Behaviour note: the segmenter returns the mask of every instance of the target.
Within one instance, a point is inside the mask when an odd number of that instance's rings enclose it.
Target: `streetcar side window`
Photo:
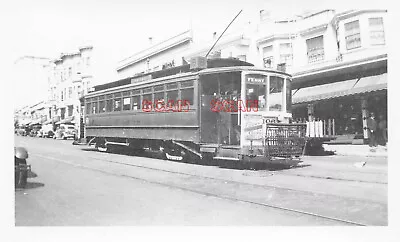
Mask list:
[[[144,94],[143,97],[143,102],[142,109],[144,109],[151,110],[152,98],[152,94]]]
[[[116,92],[118,93],[114,93],[113,109],[113,111],[121,111],[122,107],[121,94],[120,92]]]
[[[88,103],[87,101],[86,106],[86,114],[91,114],[92,109],[91,108],[91,103]]]
[[[124,97],[123,100],[123,110],[130,110],[131,106],[131,98],[129,97]]]
[[[132,110],[139,110],[141,109],[140,98],[140,94],[141,90],[139,89],[135,89],[137,90],[131,90],[131,92],[130,92],[132,96],[131,99]]]
[[[282,111],[284,99],[285,98],[283,95],[284,79],[280,77],[274,76],[270,76],[270,80],[269,97],[268,102],[269,100],[269,111]]]
[[[182,100],[184,102],[189,102],[190,106],[194,104],[194,81],[192,80],[188,80],[190,81],[184,81],[180,82],[180,100]]]
[[[170,101],[171,100],[175,102],[176,102],[177,99],[178,101],[178,90],[169,90],[168,92],[167,90],[166,97],[166,102]]]
[[[154,87],[154,108],[157,105],[156,102],[164,102],[164,85],[159,85]]]
[[[107,101],[103,100],[101,101],[99,101],[99,113],[101,113],[105,112],[105,102]]]
[[[92,105],[92,113],[95,114],[97,113],[97,102],[93,102]]]
[[[106,112],[111,112],[112,111],[113,103],[112,105],[113,100],[112,99],[108,99],[107,101],[106,99]]]
[[[132,110],[140,110],[141,106],[140,101],[140,96],[133,96],[132,99]]]
[[[190,105],[193,105],[194,97],[194,90],[193,88],[189,88],[187,89],[182,89],[181,92],[181,99],[183,102],[188,101]]]
[[[105,106],[106,104],[105,105],[106,100],[105,102],[106,97],[107,96],[103,95],[99,97],[99,108],[98,113],[104,113],[105,111]]]
[[[179,96],[178,83],[174,82],[176,83],[170,83],[166,85],[166,90],[167,88],[166,95],[166,102],[173,101],[175,103],[177,101]]]
[[[121,111],[121,98],[115,98],[114,101],[114,111]]]

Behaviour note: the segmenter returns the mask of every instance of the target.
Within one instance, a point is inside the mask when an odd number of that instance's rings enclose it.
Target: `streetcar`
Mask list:
[[[293,166],[299,164],[305,147],[305,125],[291,123],[291,75],[280,71],[254,67],[253,64],[235,59],[207,59],[203,57],[192,58],[189,64],[144,74],[97,86],[82,99],[85,110],[84,116],[86,140],[100,151],[106,152],[116,147],[128,149],[132,151],[154,150],[161,152],[166,159],[180,161],[202,161],[217,162],[221,160],[233,163],[257,163],[278,164]]]

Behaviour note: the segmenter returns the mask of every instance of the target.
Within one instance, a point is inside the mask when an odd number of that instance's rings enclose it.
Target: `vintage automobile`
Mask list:
[[[75,139],[77,135],[76,129],[75,129],[74,125],[64,124],[60,124],[60,125],[55,132],[54,136],[52,137],[55,139],[60,138],[65,140],[69,138]]]
[[[41,135],[41,137],[46,138],[52,138],[54,135],[53,129],[53,125],[51,124],[47,124],[49,125],[43,125],[41,131],[40,129]]]
[[[26,160],[28,157],[28,153],[26,149],[22,147],[16,147],[14,148],[15,166],[15,188],[25,188],[25,187],[27,183],[28,173],[31,169],[31,166],[27,164]]]

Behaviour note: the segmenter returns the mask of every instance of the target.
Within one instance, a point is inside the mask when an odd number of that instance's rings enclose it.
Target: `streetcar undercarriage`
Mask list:
[[[301,163],[300,157],[302,153],[282,156],[265,154],[265,148],[261,147],[252,147],[250,151],[249,148],[242,148],[238,145],[204,144],[198,144],[186,141],[164,140],[136,139],[108,137],[88,137],[89,141],[88,145],[94,145],[98,151],[105,152],[112,152],[125,151],[135,155],[140,155],[144,152],[155,152],[161,155],[161,158],[169,160],[196,164],[217,165],[224,164],[230,166],[246,169],[247,168],[251,169],[258,166],[273,166],[292,167]],[[300,148],[304,150],[304,146]]]

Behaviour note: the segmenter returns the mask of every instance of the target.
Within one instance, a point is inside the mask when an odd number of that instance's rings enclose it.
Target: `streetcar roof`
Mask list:
[[[204,75],[217,73],[230,72],[252,71],[261,72],[265,72],[277,74],[286,76],[291,78],[291,75],[284,72],[279,71],[270,69],[260,68],[252,66],[246,65],[248,66],[229,66],[206,68],[201,70],[189,72],[184,72],[152,79],[147,80],[142,82],[134,83],[130,83],[130,81],[133,77],[126,78],[109,84],[111,87],[89,93],[84,97],[92,97],[101,94],[107,93],[112,91],[121,90],[132,87],[139,87],[144,86],[158,82],[171,80],[172,79],[176,79],[176,81],[180,81],[189,80],[194,78],[199,75]],[[107,84],[105,84],[98,86],[103,86]]]

